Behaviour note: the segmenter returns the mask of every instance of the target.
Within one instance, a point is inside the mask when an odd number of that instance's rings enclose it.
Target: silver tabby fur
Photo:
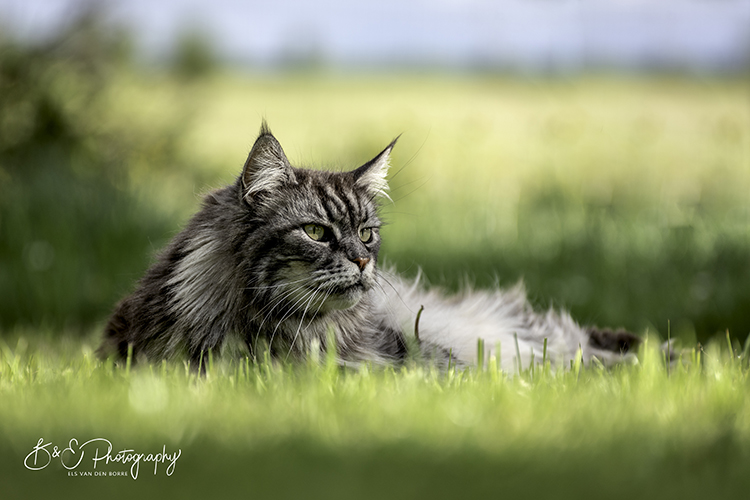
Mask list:
[[[302,360],[313,351],[325,351],[332,331],[340,363],[399,363],[406,359],[412,346],[418,347],[418,356],[444,366],[450,360],[463,366],[477,362],[477,339],[484,339],[487,356],[494,351],[505,370],[512,371],[519,361],[524,368],[534,359],[540,361],[545,337],[549,360],[563,366],[581,350],[585,362],[594,356],[606,363],[620,360],[639,340],[628,332],[581,328],[565,311],[534,312],[521,285],[509,290],[467,291],[452,298],[376,267],[380,245],[378,204],[387,197],[389,157],[395,141],[365,165],[348,172],[316,171],[292,167],[265,122],[236,183],[206,195],[202,208],[163,251],[132,294],[119,303],[108,324],[99,354],[124,358],[130,348],[138,359],[157,360],[186,356],[197,363],[210,349],[217,353],[229,344],[242,346],[252,357],[267,347],[275,358]],[[315,242],[303,228],[312,223],[326,228],[326,238]],[[371,240],[363,242],[358,232],[370,228]],[[417,326],[416,317],[421,305],[424,309]]]

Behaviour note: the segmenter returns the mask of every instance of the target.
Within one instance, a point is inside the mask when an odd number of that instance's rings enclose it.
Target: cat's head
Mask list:
[[[389,156],[395,140],[371,160],[354,170],[341,172],[309,170],[291,166],[280,144],[264,123],[248,157],[238,184],[241,188],[241,200],[252,212],[255,220],[254,271],[255,286],[265,287],[270,300],[279,301],[279,310],[308,316],[334,309],[345,309],[357,304],[376,283],[376,264],[381,243],[378,204],[381,199],[388,198],[386,176],[389,165]]]

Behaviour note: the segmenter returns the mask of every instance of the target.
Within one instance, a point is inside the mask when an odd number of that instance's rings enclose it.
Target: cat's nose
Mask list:
[[[364,257],[360,257],[356,258],[350,260],[358,265],[361,271],[362,271],[366,268],[365,267],[370,260],[370,258]]]

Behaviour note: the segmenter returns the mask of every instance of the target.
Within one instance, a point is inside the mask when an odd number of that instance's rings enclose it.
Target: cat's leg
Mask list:
[[[606,364],[611,365],[626,360],[630,360],[634,359],[639,347],[643,340],[636,335],[623,329],[612,330],[608,328],[589,327],[584,330],[588,336],[588,346],[590,354]]]
[[[644,340],[634,334],[623,329],[614,330],[606,328],[590,327],[585,330],[589,336],[589,347],[594,350],[593,355],[610,364],[616,363],[625,360],[634,360],[639,348]],[[679,358],[679,350],[675,348],[674,339],[671,341],[663,343],[660,348],[665,357],[672,363],[676,362]]]
[[[623,329],[619,329],[615,331],[607,328],[601,329],[597,327],[591,327],[586,330],[589,336],[589,345],[597,349],[623,354],[637,351],[640,344],[641,340],[638,336]]]

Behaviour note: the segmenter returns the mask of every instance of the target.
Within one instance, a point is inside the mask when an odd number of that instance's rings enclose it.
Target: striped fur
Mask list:
[[[407,357],[407,346],[419,346],[421,355],[437,363],[476,363],[478,337],[484,339],[488,353],[494,352],[508,371],[540,358],[545,337],[550,359],[563,366],[581,348],[585,361],[595,356],[606,362],[617,361],[638,339],[630,334],[582,328],[566,313],[553,311],[538,313],[531,308],[521,286],[510,290],[468,291],[452,298],[376,268],[380,245],[378,201],[388,196],[387,172],[394,141],[372,160],[350,172],[314,171],[291,166],[277,140],[264,123],[237,182],[207,195],[201,209],[163,251],[132,294],[119,303],[109,321],[100,350],[101,356],[125,357],[130,347],[138,358],[154,360],[187,356],[197,363],[204,352],[240,344],[252,357],[267,346],[278,359],[303,359],[312,352],[325,349],[332,332],[335,336],[338,357],[342,363],[399,363]],[[304,227],[314,224],[325,229],[319,241],[312,238]],[[425,307],[419,323],[419,338],[414,337],[415,318],[421,305]]]

